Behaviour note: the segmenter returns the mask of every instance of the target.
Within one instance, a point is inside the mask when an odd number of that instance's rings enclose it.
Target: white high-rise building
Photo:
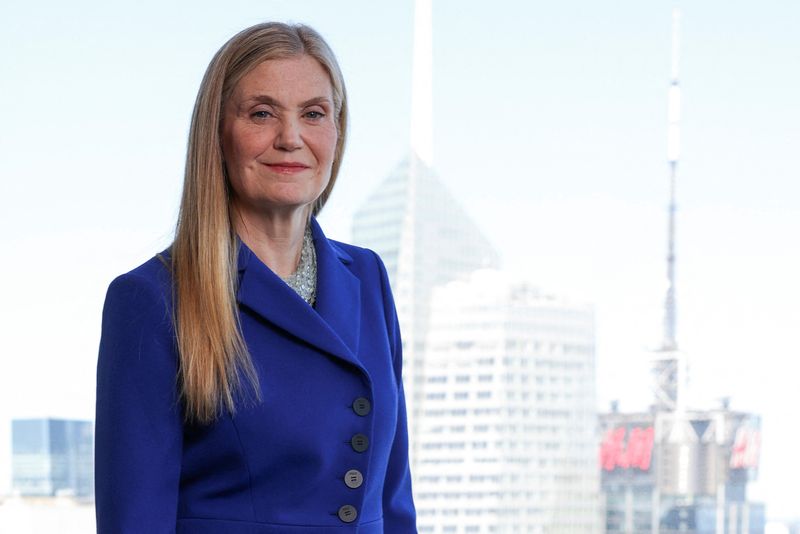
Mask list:
[[[468,216],[427,165],[412,152],[377,188],[355,215],[352,231],[354,243],[374,250],[379,253],[387,268],[395,299],[403,338],[404,380],[408,412],[412,465],[415,460],[415,443],[416,425],[425,382],[422,374],[427,332],[430,296],[434,287],[462,277],[481,267],[494,267],[498,265],[498,255]]]
[[[477,532],[598,533],[600,524],[595,398],[594,318],[592,308],[543,294],[526,285],[510,283],[502,272],[480,269],[466,281],[453,282],[434,291],[431,303],[429,334],[422,374],[426,379],[417,439],[415,494],[419,532]]]
[[[526,287],[509,284],[493,268],[499,267],[499,256],[433,172],[433,137],[432,0],[415,0],[411,135],[409,154],[379,186],[356,213],[353,226],[353,243],[378,251],[386,265],[395,298],[403,339],[403,359],[413,481],[419,532],[482,532],[595,533],[599,529],[597,452],[595,415],[593,317],[591,309],[546,297]]]
[[[412,469],[415,461],[415,436],[424,379],[421,375],[425,351],[430,293],[434,287],[465,275],[478,268],[498,266],[498,255],[432,171],[433,152],[433,77],[432,0],[415,0],[414,19],[414,43],[412,69],[412,106],[410,130],[410,148],[407,156],[379,186],[355,215],[352,232],[354,243],[373,249],[380,254],[386,265],[395,298],[403,339],[403,359]]]

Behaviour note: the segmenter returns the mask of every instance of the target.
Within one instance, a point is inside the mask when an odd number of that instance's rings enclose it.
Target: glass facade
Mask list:
[[[89,421],[54,419],[17,419],[12,421],[12,491],[23,496],[52,496],[61,495],[88,498],[93,497],[93,424]]]

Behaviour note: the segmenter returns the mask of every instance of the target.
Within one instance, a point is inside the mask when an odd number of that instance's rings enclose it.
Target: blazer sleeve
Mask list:
[[[102,328],[97,370],[95,449],[95,481],[97,532],[101,534],[150,533],[175,533],[182,448],[182,412],[179,406],[177,384],[177,358],[170,310],[162,283],[134,273],[129,273],[114,280],[108,290],[103,311]]]
[[[383,493],[383,518],[385,531],[395,533],[416,533],[416,514],[413,500],[409,462],[407,417],[402,374],[402,345],[398,319],[386,269],[379,256],[375,254],[380,271],[383,299],[392,353],[394,370],[398,388],[398,407],[396,431],[390,454]]]

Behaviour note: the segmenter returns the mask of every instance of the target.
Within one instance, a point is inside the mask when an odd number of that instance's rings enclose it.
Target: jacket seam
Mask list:
[[[243,464],[244,464],[248,477],[249,491],[254,522],[257,518],[256,513],[255,501],[253,493],[253,488],[252,473],[247,459],[247,455],[237,426],[232,416],[230,420],[234,430],[239,446]]]

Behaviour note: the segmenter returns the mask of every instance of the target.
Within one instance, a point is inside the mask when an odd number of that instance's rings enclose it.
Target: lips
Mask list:
[[[295,162],[276,162],[274,163],[266,163],[265,165],[272,170],[276,172],[289,174],[299,172],[309,168],[307,165],[301,163]]]

